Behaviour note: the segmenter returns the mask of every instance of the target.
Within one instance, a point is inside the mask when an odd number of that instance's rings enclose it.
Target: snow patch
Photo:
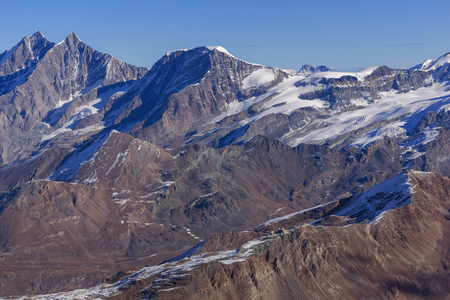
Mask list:
[[[269,89],[265,94],[255,97],[253,97],[243,102],[234,101],[224,106],[223,113],[211,119],[210,124],[219,122],[226,117],[245,111],[253,105],[259,103],[264,103],[257,113],[241,121],[241,125],[247,124],[271,114],[284,113],[289,114],[300,108],[309,107],[314,107],[321,109],[328,106],[328,102],[321,100],[301,100],[298,95],[313,91],[315,87],[310,85],[297,87],[296,83],[305,77],[301,76],[291,76],[279,84]]]
[[[217,50],[218,51],[226,54],[230,56],[232,56],[226,49],[221,46],[206,46],[207,49],[211,51]]]
[[[194,205],[197,201],[201,200],[201,199],[209,197],[218,193],[217,191],[215,192],[214,192],[204,195],[200,196],[196,198],[191,201],[190,200],[189,206],[190,206]]]
[[[108,170],[105,175],[108,175],[116,166],[120,159],[121,161],[119,164],[119,165],[124,164],[126,160],[126,156],[127,156],[131,147],[132,144],[131,141],[125,152],[124,153],[120,152],[117,155],[115,160]]]
[[[352,197],[349,202],[338,206],[338,210],[334,214],[338,216],[342,216],[354,218],[356,222],[364,222],[371,223],[379,220],[384,212],[406,205],[411,203],[411,197],[414,191],[410,183],[408,175],[405,172],[398,175],[379,184],[367,191]]]
[[[79,149],[72,151],[71,155],[67,158],[49,178],[52,180],[68,181],[73,178],[80,168],[82,166],[89,161],[92,165],[93,164],[99,151],[107,142],[113,133],[117,132],[113,130],[113,131],[108,134],[105,134],[96,138],[96,139],[89,143]],[[95,174],[91,174],[90,178],[87,180],[93,182],[98,179]]]
[[[200,240],[201,239],[197,236],[191,233],[190,229],[186,227],[183,227],[190,236],[196,239]]]
[[[268,225],[274,223],[276,223],[283,220],[289,219],[293,217],[313,210],[318,208],[325,207],[329,205],[338,201],[339,200],[336,200],[322,204],[306,209],[295,212],[281,217],[275,218],[265,222],[258,226]]]
[[[430,67],[430,65],[435,61],[431,59],[429,59],[427,60],[422,63],[410,68],[409,70],[413,71],[416,70],[425,70]]]
[[[376,129],[365,134],[361,136],[352,143],[351,146],[365,147],[385,137],[394,138],[400,136],[406,136],[406,129],[402,128],[405,122],[395,122]]]
[[[255,87],[263,86],[267,85],[276,79],[277,74],[275,69],[267,68],[263,68],[253,72],[243,80],[242,85],[242,89],[247,89]]]
[[[170,51],[166,53],[166,56],[170,56],[177,52],[186,52],[192,50],[191,48],[184,48],[186,49],[181,49]]]

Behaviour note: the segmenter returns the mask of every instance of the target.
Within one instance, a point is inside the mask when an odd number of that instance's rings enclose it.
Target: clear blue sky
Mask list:
[[[23,38],[39,30],[52,42],[61,42],[72,30],[86,43],[97,50],[109,53],[119,59],[140,66],[150,67],[168,51],[205,45],[221,45],[238,58],[248,61],[281,68],[298,69],[304,64],[323,65],[339,70],[346,69],[350,70],[377,65],[403,68],[412,66],[429,58],[435,58],[450,51],[450,40],[447,34],[450,27],[450,0],[399,0],[357,1],[349,0],[291,1],[241,0],[205,1],[201,0],[167,1],[135,0],[120,1],[112,0],[69,1],[37,0],[8,1],[0,0],[0,51],[8,50]]]

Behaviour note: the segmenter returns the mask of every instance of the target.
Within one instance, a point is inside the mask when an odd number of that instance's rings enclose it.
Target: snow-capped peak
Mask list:
[[[192,50],[191,48],[184,48],[186,49],[181,49],[170,51],[166,53],[166,56],[170,56],[175,53],[180,52],[186,52]]]
[[[211,51],[218,50],[216,51],[222,52],[228,55],[231,55],[226,49],[221,46],[208,46],[204,47]]]
[[[418,70],[426,70],[434,61],[433,59],[429,59],[427,60],[422,63],[410,68],[409,70],[411,71]]]
[[[446,64],[450,63],[450,52],[442,56],[432,63],[425,69],[430,70],[434,70]]]
[[[203,50],[203,53],[210,52],[216,50],[218,51],[226,54],[232,56],[224,47],[220,46],[203,46],[205,47],[190,48],[174,50],[175,51],[170,51],[166,53],[166,56],[170,56],[174,54],[175,53],[182,52],[186,52],[198,49]]]

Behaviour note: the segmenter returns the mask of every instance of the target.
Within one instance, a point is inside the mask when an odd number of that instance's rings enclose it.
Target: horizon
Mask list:
[[[128,3],[121,1],[110,1],[106,4],[100,1],[80,1],[76,3],[61,3],[51,0],[36,2],[25,0],[19,18],[10,12],[16,10],[14,3],[5,3],[0,14],[0,53],[12,48],[25,36],[30,36],[38,30],[51,42],[59,43],[73,31],[85,43],[98,51],[110,54],[118,59],[137,66],[149,68],[166,53],[174,50],[213,45],[222,46],[239,59],[250,62],[283,69],[299,70],[305,64],[316,66],[324,65],[335,71],[357,71],[368,67],[385,65],[391,68],[406,69],[430,59],[436,59],[450,51],[450,42],[442,38],[450,21],[445,15],[450,6],[448,1],[439,0],[425,5],[417,0],[392,3],[383,0],[376,3],[362,3],[351,0],[344,5],[330,1],[311,3],[304,1],[287,1],[281,4],[275,4],[268,1],[249,1],[242,4],[236,1],[213,3],[201,0],[188,3],[173,0],[170,4],[139,0]]]

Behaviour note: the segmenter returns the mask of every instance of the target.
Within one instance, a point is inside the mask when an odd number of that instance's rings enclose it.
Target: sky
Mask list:
[[[168,51],[208,45],[221,45],[238,58],[249,62],[286,69],[298,70],[304,64],[325,65],[334,70],[359,70],[366,67],[386,65],[392,68],[409,68],[430,58],[435,59],[450,51],[450,40],[446,34],[450,26],[450,0],[392,0],[364,1],[342,0],[298,1],[234,0],[221,1],[185,0],[158,1],[148,0],[79,0],[75,1],[47,0],[24,0],[18,1],[0,0],[0,52],[10,49],[25,36],[41,31],[48,40],[58,43],[73,31],[84,42],[99,51],[108,53],[128,63],[149,68]]]

